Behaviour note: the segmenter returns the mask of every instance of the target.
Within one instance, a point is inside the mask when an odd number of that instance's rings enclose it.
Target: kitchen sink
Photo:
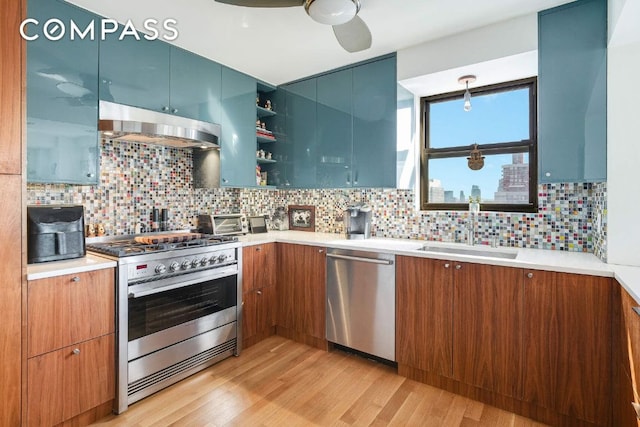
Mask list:
[[[442,253],[447,254],[464,255],[493,258],[514,259],[518,256],[517,252],[511,252],[490,250],[458,248],[440,247],[436,247],[426,245],[418,249],[425,252]]]

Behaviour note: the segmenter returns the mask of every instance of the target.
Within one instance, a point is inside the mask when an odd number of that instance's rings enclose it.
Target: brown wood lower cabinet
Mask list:
[[[526,319],[524,334],[527,345],[525,355],[524,400],[575,418],[603,426],[610,424],[612,356],[613,286],[612,279],[592,276],[536,271],[527,271],[525,278]]]
[[[54,426],[113,399],[115,391],[114,358],[115,352],[114,333],[32,358],[28,362],[28,426]]]
[[[633,404],[640,404],[640,376],[640,316],[632,308],[640,306],[626,291],[621,285],[617,284],[614,302],[616,319],[615,328],[614,355],[613,359],[614,365],[613,416],[613,425],[617,427],[638,427],[639,423]]]
[[[114,269],[99,270],[28,281],[27,304],[28,355],[27,366],[27,424],[31,426],[50,426],[65,422],[78,426],[88,424],[111,411],[109,403],[115,398],[115,303]]]
[[[397,299],[396,350],[400,374],[516,412],[553,425],[611,425],[612,359],[613,284],[611,279],[591,276],[526,270],[515,268],[397,256],[396,295]]]
[[[247,348],[267,337],[275,333],[277,306],[275,280],[276,256],[275,243],[267,243],[243,248],[243,301],[242,334],[243,348]]]
[[[455,262],[452,269],[454,277],[453,330],[453,370],[455,379],[468,384],[506,396],[517,398],[521,396],[522,349],[523,299],[522,270],[514,268]]]
[[[278,312],[277,321],[278,333],[295,340],[321,348],[326,348],[325,330],[326,270],[326,250],[322,247],[292,244],[277,243],[278,257],[278,275],[277,280]]]
[[[440,375],[451,377],[453,373],[452,363],[453,331],[453,290],[452,263],[448,261],[396,256],[396,360],[400,363]]]

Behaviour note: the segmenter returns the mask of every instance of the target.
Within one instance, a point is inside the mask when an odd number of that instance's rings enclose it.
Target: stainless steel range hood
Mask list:
[[[104,138],[114,140],[118,140],[168,146],[179,148],[219,149],[219,139],[221,131],[220,125],[195,120],[154,111],[103,101],[99,101],[99,121],[98,128]]]

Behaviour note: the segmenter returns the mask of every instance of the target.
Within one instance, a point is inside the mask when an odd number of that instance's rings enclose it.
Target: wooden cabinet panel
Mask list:
[[[631,380],[626,372],[625,366],[620,363],[615,363],[616,375],[613,382],[617,386],[613,394],[613,421],[612,425],[618,427],[638,427],[638,421],[632,402],[638,403],[640,399],[634,395],[634,389]]]
[[[251,290],[243,293],[242,322],[242,339],[245,340],[254,336],[257,332],[257,319],[256,315],[257,295],[255,291]]]
[[[28,407],[27,422],[29,426],[50,426],[58,424],[64,421],[64,402],[69,397],[64,395],[65,373],[64,369],[65,349],[60,351],[48,353],[28,360],[28,395],[27,399]]]
[[[525,284],[525,297],[527,310],[524,333],[527,346],[525,354],[524,399],[573,417],[601,425],[607,425],[609,421],[611,394],[612,358],[611,354],[612,338],[612,314],[613,288],[609,278],[570,274],[531,271],[526,273]]]
[[[114,294],[115,296],[113,268],[31,281],[28,286],[28,353],[30,357],[95,337],[114,332]]]
[[[398,256],[396,260],[396,358],[398,363],[406,364],[419,369],[450,377],[452,373],[453,337],[453,287],[450,261]]]
[[[115,395],[115,377],[114,373],[115,365],[115,346],[114,333],[82,343],[74,347],[68,347],[62,351],[65,359],[64,406],[65,419],[68,419],[108,401],[113,399]],[[73,353],[76,348],[79,352],[77,354]]]
[[[89,272],[74,276],[80,279],[76,282],[72,280],[71,284],[69,317],[70,343],[74,343],[115,332],[114,306],[115,302],[114,273],[112,269],[104,269]]]
[[[0,175],[0,193],[6,202],[0,205],[0,266],[0,311],[2,320],[0,330],[0,415],[0,425],[14,426],[20,424],[21,388],[21,315],[22,269],[22,253],[19,249],[23,230],[22,219],[21,194],[22,180],[20,175]],[[4,19],[7,6],[11,15],[15,3],[6,4],[0,17],[0,22]],[[20,145],[19,137],[12,142]],[[6,33],[8,39],[14,39]],[[0,140],[1,145],[7,140]],[[3,85],[3,90],[8,88]]]
[[[23,54],[24,40],[21,39],[19,29],[23,14],[23,1],[3,1],[2,6],[2,14],[0,18],[0,26],[3,35],[0,39],[0,48],[2,52],[2,62],[0,66],[0,80],[2,84],[0,91],[0,117],[2,117],[2,126],[0,126],[0,174],[7,174],[20,175],[22,171],[22,142],[21,138],[24,113],[22,109],[23,103],[22,93],[23,81]],[[16,198],[4,198],[8,200],[20,201],[21,197]],[[3,198],[8,194],[3,192]],[[19,207],[19,202],[14,204]]]
[[[454,345],[453,370],[454,378],[468,384],[483,388],[503,395],[517,398],[521,397],[523,297],[522,273],[521,269],[475,264],[456,263],[454,263],[454,300],[453,327]]]
[[[270,329],[275,326],[276,306],[277,306],[275,281],[276,261],[276,251],[274,243],[251,246],[243,248],[243,314],[242,325],[243,341],[246,346],[259,341],[262,337],[256,337],[253,341],[249,340],[259,334],[266,336],[270,335]]]
[[[278,244],[279,272],[280,276],[277,283],[278,307],[278,325],[316,338],[324,339],[325,335],[326,263],[325,249],[320,247],[289,244]]]
[[[627,375],[631,378],[640,381],[640,316],[632,308],[640,306],[623,288],[621,292],[622,313],[624,325],[623,335],[625,342],[627,352],[626,354],[627,360],[623,361],[627,371]]]
[[[52,350],[61,348],[71,343],[68,327],[69,321],[69,312],[66,304],[69,298],[69,290],[68,285],[73,276],[59,276],[46,279],[30,281],[28,285],[28,357],[32,357]]]
[[[115,344],[114,333],[102,337],[32,358],[28,359],[28,426],[44,426],[55,425],[108,401],[115,397],[115,383],[114,366]]]

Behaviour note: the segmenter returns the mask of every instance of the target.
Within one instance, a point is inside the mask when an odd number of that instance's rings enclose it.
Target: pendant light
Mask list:
[[[459,78],[458,81],[461,84],[466,84],[466,90],[464,94],[464,103],[463,105],[464,111],[470,111],[472,107],[471,104],[471,95],[469,91],[469,83],[472,83],[476,81],[476,75],[466,75]]]

